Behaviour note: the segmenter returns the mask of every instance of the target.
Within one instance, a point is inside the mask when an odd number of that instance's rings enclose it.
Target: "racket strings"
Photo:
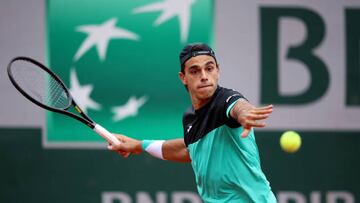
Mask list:
[[[64,109],[68,107],[70,102],[70,99],[63,86],[54,78],[46,71],[28,62],[24,61],[18,61],[12,65],[11,70],[13,77],[16,82],[24,92],[37,101],[47,106],[58,109]]]
[[[68,98],[62,86],[55,80],[51,78],[50,82],[49,80],[50,85],[48,87],[47,91],[48,93],[46,99],[47,103],[51,105],[49,106],[53,106],[59,108],[63,108],[63,109],[67,107],[69,103]]]

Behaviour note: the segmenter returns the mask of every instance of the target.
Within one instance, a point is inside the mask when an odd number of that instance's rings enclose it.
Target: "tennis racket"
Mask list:
[[[111,144],[120,144],[120,141],[112,134],[100,125],[96,123],[85,114],[76,103],[65,85],[57,75],[48,68],[36,60],[26,57],[20,56],[22,57],[17,57],[11,60],[7,68],[8,75],[12,83],[19,92],[33,103],[45,109],[71,117],[83,123],[92,129],[101,136],[108,142]],[[77,115],[71,112],[72,108],[78,113]]]

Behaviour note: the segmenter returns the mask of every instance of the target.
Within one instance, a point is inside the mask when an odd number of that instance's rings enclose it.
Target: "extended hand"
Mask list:
[[[110,144],[108,145],[108,149],[116,152],[125,158],[126,158],[131,154],[138,154],[142,152],[142,148],[141,145],[142,145],[141,141],[131,138],[121,134],[113,134],[122,142],[119,144],[114,145]]]
[[[231,114],[243,127],[243,132],[241,133],[241,137],[247,137],[250,132],[252,127],[259,127],[261,128],[266,126],[265,122],[259,120],[263,120],[269,117],[273,110],[273,105],[270,105],[262,107],[256,107],[252,105],[245,100],[239,100],[234,107],[231,112]]]

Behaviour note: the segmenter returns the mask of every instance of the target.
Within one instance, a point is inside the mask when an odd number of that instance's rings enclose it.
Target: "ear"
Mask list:
[[[185,77],[185,74],[183,72],[179,72],[179,74],[178,72],[179,78],[184,85],[188,85],[187,84]]]

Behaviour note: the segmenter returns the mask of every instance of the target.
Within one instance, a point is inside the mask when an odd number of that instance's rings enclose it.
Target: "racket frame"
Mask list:
[[[79,106],[78,106],[69,92],[68,88],[65,85],[61,79],[52,71],[48,68],[42,64],[31,58],[23,56],[20,56],[13,58],[8,65],[7,70],[9,78],[12,83],[17,90],[24,96],[32,102],[39,106],[48,110],[51,111],[67,115],[83,123],[93,129],[95,128],[96,123],[85,114],[83,112]],[[24,91],[16,81],[11,71],[12,64],[17,61],[21,61],[19,60],[26,61],[32,63],[43,70],[50,74],[50,76],[58,82],[62,86],[65,91],[66,94],[70,101],[67,107],[63,109],[59,109],[48,106],[40,102],[33,98]],[[75,109],[82,117],[79,116],[67,111],[72,105]]]
[[[23,56],[19,56],[12,59],[8,65],[7,70],[10,80],[17,90],[24,96],[32,102],[41,107],[47,110],[66,115],[71,117],[83,123],[92,129],[101,136],[107,141],[112,144],[116,144],[117,145],[121,143],[114,135],[100,125],[96,123],[86,115],[76,103],[70,93],[68,89],[63,82],[55,73],[45,66],[39,62],[35,60],[28,57]],[[63,88],[69,99],[69,104],[66,108],[60,109],[54,108],[46,105],[40,102],[33,98],[24,91],[17,83],[11,71],[12,64],[16,61],[21,61],[19,60],[29,62],[49,73],[51,77],[57,81]],[[72,105],[75,109],[82,117],[67,111]]]

